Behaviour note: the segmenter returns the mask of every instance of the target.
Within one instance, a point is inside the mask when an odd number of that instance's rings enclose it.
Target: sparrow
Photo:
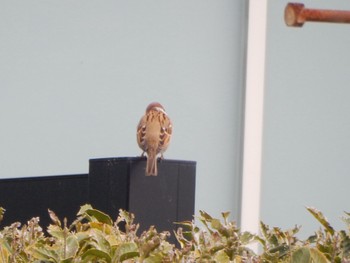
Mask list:
[[[169,145],[172,133],[172,123],[164,108],[161,104],[157,102],[153,102],[147,107],[144,115],[139,122],[137,129],[137,142],[139,146],[142,150],[142,157],[146,152],[147,156],[146,173],[145,171],[146,176],[157,176],[158,173],[157,168],[157,157],[159,153],[163,160],[163,153],[165,152]]]

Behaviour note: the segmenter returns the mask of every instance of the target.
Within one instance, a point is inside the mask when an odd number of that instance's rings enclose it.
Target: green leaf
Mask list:
[[[73,263],[74,262],[74,258],[72,256],[71,258],[63,259],[65,260],[60,260],[60,262],[58,263]],[[42,261],[41,263],[43,263]]]
[[[214,254],[221,250],[225,248],[225,246],[223,245],[216,245],[218,246],[214,246],[209,250],[210,254]]]
[[[279,257],[281,257],[287,254],[288,251],[289,253],[290,247],[288,245],[284,244],[277,246],[269,250],[268,252],[272,254],[278,253]]]
[[[46,248],[47,247],[39,247],[31,249],[30,253],[33,258],[40,260],[46,260],[52,262],[59,262],[59,258],[58,254],[54,251]]]
[[[101,222],[109,225],[113,225],[113,222],[111,218],[106,214],[98,210],[94,209],[88,209],[84,212],[91,217],[95,218],[98,222]]]
[[[153,254],[150,256],[146,258],[141,262],[145,263],[162,263],[163,261],[163,257],[161,253],[156,253],[158,254]]]
[[[93,240],[96,242],[93,244],[91,242],[91,245],[96,246],[94,247],[100,250],[104,251],[108,253],[110,253],[111,248],[109,243],[107,239],[104,236],[100,230],[96,229],[90,229],[89,232],[90,237],[94,239]]]
[[[199,210],[201,217],[200,215],[199,219],[204,225],[211,234],[213,233],[213,230],[208,226],[208,222],[210,223],[213,219],[210,215],[205,212],[200,210],[200,212]]]
[[[350,213],[346,212],[344,212],[346,215],[346,217],[344,216],[341,218],[343,222],[347,225],[348,229],[350,229]]]
[[[242,233],[240,237],[240,240],[244,246],[245,245],[251,243],[253,241],[255,241],[256,236],[254,235],[249,232],[246,231]]]
[[[131,243],[124,243],[119,246],[117,250],[117,254],[119,257],[119,261],[123,261],[129,259],[140,256],[139,255],[137,244],[129,242]]]
[[[230,262],[230,258],[229,257],[225,252],[224,250],[221,250],[217,252],[215,256],[215,262],[222,263],[228,263]]]
[[[103,259],[109,263],[111,262],[111,258],[109,254],[103,251],[96,249],[93,248],[88,250],[82,255],[82,259],[86,262],[90,262],[88,261],[94,262],[98,262],[97,259]]]
[[[310,248],[310,251],[313,262],[322,263],[329,263],[329,262],[325,255],[315,248]]]
[[[71,258],[75,256],[78,251],[79,247],[79,245],[77,237],[73,235],[71,235],[67,238],[66,243],[66,257],[65,259]]]
[[[10,255],[12,252],[9,245],[8,244],[4,239],[0,238],[0,253],[1,259],[6,260],[10,258]]]
[[[209,222],[213,219],[209,214],[204,211],[201,210],[199,211],[202,218]]]
[[[77,216],[79,216],[84,215],[87,210],[92,209],[94,208],[90,205],[88,204],[84,204],[86,205],[81,206],[79,212],[78,211]]]
[[[182,221],[180,222],[174,222],[174,224],[184,226],[189,229],[191,229],[195,226],[194,225],[192,221]]]
[[[91,228],[93,228],[97,229],[106,234],[111,234],[113,231],[113,226],[111,225],[99,222],[95,221],[97,222],[90,222],[89,224]]]
[[[311,263],[311,256],[309,248],[303,247],[293,252],[291,259],[291,262],[289,263]]]
[[[83,241],[91,239],[90,238],[90,234],[87,232],[79,232],[75,235],[79,244],[81,242]]]
[[[268,244],[266,244],[269,237],[269,233],[268,235],[269,230],[269,226],[265,224],[261,221],[260,222],[260,230],[263,236],[264,237],[259,239],[259,240],[261,244],[265,247]]]
[[[317,235],[311,235],[313,236],[309,236],[306,241],[309,243],[315,243],[317,240]]]
[[[3,219],[4,214],[6,210],[4,208],[0,207],[0,224]]]
[[[50,218],[53,222],[54,224],[60,227],[61,227],[61,222],[54,212],[52,210],[48,209],[48,211]]]
[[[339,234],[340,232],[341,240],[341,248],[343,256],[348,257],[350,257],[350,238],[348,234],[344,231],[340,231]]]
[[[223,212],[221,213],[225,223],[226,225],[228,223],[228,219],[230,214],[230,212]]]
[[[309,212],[317,219],[326,230],[326,231],[332,235],[334,235],[335,230],[334,229],[330,224],[323,214],[321,212],[314,208],[308,207],[306,207]]]
[[[123,254],[120,258],[120,260],[121,262],[125,260],[135,258],[140,256],[139,252],[130,252]]]
[[[322,253],[325,255],[331,255],[333,250],[333,248],[332,244],[326,243],[328,244],[324,244],[318,243],[317,245],[317,249]]]
[[[133,224],[134,218],[134,214],[128,212],[122,209],[119,209],[119,215],[117,219],[117,224],[119,224],[121,222],[125,222],[126,226],[131,226]]]
[[[221,222],[219,221],[221,220],[216,219],[212,219],[211,222],[211,226],[213,229],[220,230],[223,226]]]
[[[47,229],[47,232],[52,236],[60,240],[64,238],[64,232],[63,230],[60,226],[56,225],[49,225]]]

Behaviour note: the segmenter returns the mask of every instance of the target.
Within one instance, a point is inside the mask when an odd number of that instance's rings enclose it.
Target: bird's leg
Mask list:
[[[141,157],[145,157],[145,151],[143,151],[141,155]]]

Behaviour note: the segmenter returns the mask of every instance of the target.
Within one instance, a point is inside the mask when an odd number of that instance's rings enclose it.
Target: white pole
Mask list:
[[[241,229],[244,231],[249,231],[256,234],[259,233],[260,209],[260,195],[261,173],[262,145],[263,123],[264,80],[265,72],[265,55],[266,33],[267,0],[249,0],[249,7],[248,37],[247,58],[246,83],[244,136],[243,165],[242,191],[241,222]]]

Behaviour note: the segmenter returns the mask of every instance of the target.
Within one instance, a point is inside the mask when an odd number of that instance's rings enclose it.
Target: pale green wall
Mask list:
[[[163,103],[174,123],[174,134],[172,143],[165,155],[166,158],[197,161],[197,209],[202,209],[217,215],[222,211],[238,212],[241,140],[242,102],[245,57],[246,1],[216,0],[171,1],[137,0],[120,1],[64,0],[49,1],[45,0],[0,0],[0,122],[0,178],[58,174],[87,173],[89,158],[121,156],[135,156],[141,153],[136,143],[136,126],[148,103],[155,100]]]
[[[290,28],[285,26],[283,18],[284,8],[288,1],[272,1],[268,1],[268,17],[266,69],[266,83],[264,123],[263,158],[261,212],[262,220],[268,224],[289,227],[299,224],[304,226],[303,235],[311,235],[319,226],[303,206],[314,206],[323,211],[336,227],[346,227],[339,219],[345,211],[350,211],[349,199],[350,171],[350,53],[350,24],[307,23],[301,28]],[[350,10],[349,1],[325,1],[303,1],[306,7]]]

